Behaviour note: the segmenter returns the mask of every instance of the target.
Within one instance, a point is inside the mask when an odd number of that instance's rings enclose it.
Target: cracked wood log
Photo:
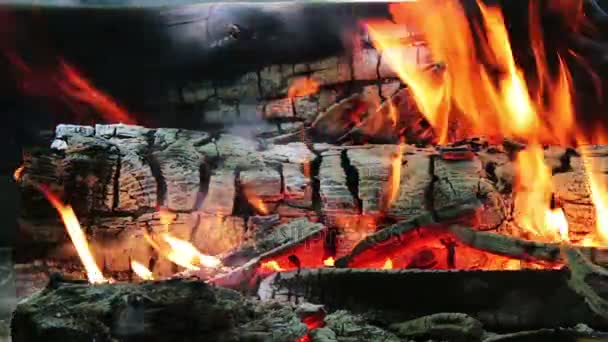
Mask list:
[[[561,327],[573,327],[580,322],[599,329],[606,328],[606,320],[592,312],[583,298],[568,287],[566,271],[552,271],[524,270],[517,272],[493,271],[463,271],[459,272],[407,270],[371,270],[326,268],[293,272],[276,273],[260,284],[259,294],[262,298],[295,302],[305,301],[325,305],[329,310],[343,309],[358,312],[374,313],[376,319],[398,322],[440,312],[457,312],[466,314],[480,321],[486,329],[497,331],[518,331],[530,329]],[[413,302],[405,293],[417,296]]]
[[[90,235],[110,237],[111,233],[94,233],[99,229],[115,233],[147,225],[147,216],[161,207],[184,214],[190,228],[184,238],[210,254],[224,253],[236,247],[243,241],[247,216],[260,212],[256,200],[265,206],[264,214],[279,214],[279,221],[286,222],[298,217],[319,218],[328,227],[337,229],[336,258],[350,255],[354,247],[368,235],[383,229],[387,224],[405,220],[405,224],[420,215],[428,215],[437,222],[446,210],[471,201],[481,202],[474,222],[463,222],[478,230],[491,230],[505,235],[535,239],[522,233],[519,223],[517,201],[513,201],[513,153],[509,147],[491,146],[474,139],[457,148],[419,148],[409,145],[336,146],[318,143],[308,146],[303,143],[271,145],[230,134],[221,134],[213,140],[208,133],[177,129],[154,129],[125,125],[98,125],[94,127],[61,125],[57,129],[53,150],[33,150],[27,156],[21,183],[25,198],[21,221],[22,234],[37,244],[57,244],[66,240],[66,234],[53,209],[28,184],[43,183],[59,194],[66,203],[73,205],[80,221]],[[576,242],[591,233],[595,215],[580,153],[587,155],[594,171],[602,172],[605,161],[604,147],[597,146],[587,151],[550,147],[545,150],[545,159],[552,168],[556,203],[563,206],[571,227],[571,239]],[[423,235],[412,240],[415,252],[395,261],[399,267],[438,268],[506,267],[514,261],[509,258],[489,258],[487,253],[459,241],[456,250],[470,257],[454,259],[454,233],[437,228],[423,230]],[[375,257],[374,266],[382,267],[383,260]],[[584,211],[576,211],[577,206],[583,206]],[[234,238],[226,239],[228,231]],[[433,242],[426,247],[422,241]]]

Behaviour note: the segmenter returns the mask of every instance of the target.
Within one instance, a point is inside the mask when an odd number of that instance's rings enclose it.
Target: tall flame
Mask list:
[[[69,236],[85,268],[89,282],[92,283],[102,283],[107,281],[97,264],[89,248],[88,243],[77,218],[71,206],[63,204],[58,198],[45,187],[39,187],[42,192],[59,213],[63,221]]]
[[[515,207],[520,211],[518,217],[520,220],[519,225],[536,237],[543,238],[549,241],[558,241],[563,240],[568,241],[568,225],[562,209],[558,208],[551,208],[552,195],[553,191],[552,176],[551,170],[545,163],[543,149],[538,145],[531,145],[526,149],[518,153],[516,161],[517,173],[515,191]]]
[[[531,91],[520,67],[516,64],[504,18],[500,9],[476,1],[481,17],[479,24],[471,23],[459,0],[421,1],[417,5],[398,3],[389,5],[395,23],[375,20],[365,23],[374,45],[382,53],[382,57],[409,88],[419,108],[440,137],[440,143],[448,142],[448,123],[457,120],[469,136],[481,134],[492,137],[512,137],[547,142],[571,142],[574,115],[571,109],[570,76],[565,64],[560,58],[559,73],[553,76],[548,67],[538,9],[531,5],[530,32],[533,53],[540,86]],[[395,47],[394,33],[403,25],[421,32],[434,59],[441,62],[447,66],[441,75],[421,68],[404,54],[405,46]]]

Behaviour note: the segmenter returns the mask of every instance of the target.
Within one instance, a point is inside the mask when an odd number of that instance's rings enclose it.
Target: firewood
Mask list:
[[[559,327],[573,327],[580,322],[599,329],[606,326],[606,320],[594,314],[582,297],[568,287],[566,271],[552,271],[524,270],[516,272],[502,271],[467,271],[373,270],[324,268],[320,269],[277,273],[260,285],[259,294],[264,298],[294,302],[306,301],[323,304],[331,311],[341,309],[370,314],[378,319],[397,323],[441,312],[456,312],[468,315],[482,323],[487,330],[512,331]],[[404,295],[412,293],[416,295],[416,301]],[[562,309],[565,305],[569,306],[567,312]]]
[[[177,339],[188,341],[200,340],[225,341],[244,339],[249,340],[254,337],[279,341],[295,340],[306,334],[307,329],[296,314],[295,307],[285,306],[280,307],[256,303],[231,290],[211,286],[201,282],[185,280],[171,280],[162,282],[148,282],[140,284],[106,284],[93,286],[82,284],[59,282],[32,296],[18,307],[13,317],[11,328],[13,341],[29,341],[51,338],[55,340],[95,340],[99,341],[130,340],[164,341]],[[46,324],[49,319],[55,322],[52,327]],[[76,304],[67,308],[68,303]]]

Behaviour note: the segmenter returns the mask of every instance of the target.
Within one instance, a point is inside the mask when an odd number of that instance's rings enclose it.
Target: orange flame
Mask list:
[[[278,263],[278,262],[274,260],[270,260],[272,261],[265,262],[260,265],[260,266],[263,271],[270,272],[279,272],[284,270]]]
[[[61,61],[60,66],[65,79],[58,82],[60,89],[67,95],[75,100],[88,104],[103,116],[107,121],[129,124],[135,123],[126,110],[120,106],[112,99],[108,95],[97,89],[88,81],[84,78],[72,67],[63,61]]]
[[[81,112],[86,109],[83,105],[91,107],[108,122],[117,122],[127,124],[136,124],[135,120],[131,117],[130,113],[119,105],[108,95],[95,87],[72,66],[61,59],[53,69],[34,67],[26,64],[21,57],[12,51],[5,51],[5,55],[15,68],[18,73],[21,88],[27,95],[59,99],[77,113]]]
[[[324,265],[329,267],[333,267],[335,263],[335,261],[333,257],[329,257],[323,261],[323,263]]]
[[[13,176],[13,177],[15,181],[19,181],[20,180],[24,170],[25,166],[23,163],[21,166],[20,166],[14,171]]]
[[[382,267],[382,269],[393,269],[393,262],[390,258],[388,259],[387,259]]]
[[[288,90],[288,97],[290,98],[301,97],[311,95],[317,93],[319,90],[319,86],[318,82],[311,78],[307,77],[300,77],[302,78],[297,78],[292,81],[290,86]]]
[[[564,213],[561,208],[551,208],[552,195],[553,191],[552,176],[551,170],[545,163],[543,149],[538,145],[531,145],[526,149],[518,153],[516,160],[517,174],[515,188],[515,206],[519,211],[520,226],[537,237],[541,237],[550,241],[557,240],[563,240],[568,241],[568,224]]]
[[[448,142],[448,121],[458,121],[458,126],[466,131],[455,134],[482,135],[493,137],[512,137],[551,142],[571,142],[574,115],[571,109],[570,76],[565,63],[560,59],[559,74],[555,77],[551,75],[545,54],[542,31],[537,8],[531,5],[530,28],[533,55],[537,66],[536,71],[541,84],[533,92],[535,96],[531,96],[531,92],[521,69],[516,65],[503,15],[499,8],[486,6],[480,1],[476,1],[482,18],[479,25],[471,24],[459,0],[426,1],[418,5],[395,3],[390,5],[391,13],[396,24],[388,21],[367,21],[366,26],[374,45],[399,77],[409,88],[419,108],[436,131],[441,144]],[[421,68],[404,54],[405,45],[395,49],[396,41],[393,36],[403,25],[420,31],[426,42],[434,59],[442,62],[447,66],[441,75]]]
[[[52,193],[44,187],[38,187],[59,213],[63,221],[69,236],[85,268],[89,282],[92,283],[100,283],[107,282],[96,262],[89,248],[88,243],[77,218],[71,206],[65,205]]]
[[[131,268],[134,273],[140,278],[143,280],[154,280],[154,278],[152,272],[145,266],[141,263],[134,260],[132,260],[131,263]]]
[[[264,215],[268,215],[270,212],[265,202],[258,196],[252,191],[246,189],[244,192],[248,202],[256,211],[259,214]]]

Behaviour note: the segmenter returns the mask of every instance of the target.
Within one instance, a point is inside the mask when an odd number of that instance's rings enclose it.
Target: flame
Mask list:
[[[107,282],[96,262],[89,248],[88,243],[77,218],[71,206],[65,205],[52,193],[44,187],[39,187],[40,190],[59,213],[63,221],[69,236],[85,268],[89,282],[92,283],[102,283]]]
[[[221,261],[216,257],[203,254],[189,242],[174,237],[167,233],[160,235],[162,239],[169,244],[170,249],[166,254],[167,259],[183,267],[193,270],[199,270],[198,264],[207,268],[216,268],[221,265]]]
[[[432,125],[439,131],[440,141],[444,143],[447,136],[447,116],[443,115],[442,106],[446,89],[442,83],[431,77],[417,66],[410,63],[403,49],[395,48],[395,42],[392,34],[392,30],[399,30],[398,25],[392,25],[384,21],[371,21],[366,23],[366,28],[375,47],[382,52],[382,56],[405,84],[407,84],[420,109]],[[397,123],[396,114],[391,110],[390,118],[394,118],[393,123]]]
[[[278,262],[274,260],[270,260],[272,261],[268,261],[261,264],[260,267],[263,271],[270,272],[277,272],[284,271],[284,269],[280,266]]]
[[[175,237],[169,232],[169,228],[174,219],[174,214],[165,209],[159,211],[160,220],[164,227],[164,230],[158,234],[158,239],[145,232],[144,236],[147,242],[165,258],[174,263],[189,270],[199,270],[201,266],[208,268],[217,268],[221,266],[221,261],[219,258],[201,253],[198,249],[189,242]]]
[[[288,97],[291,98],[306,96],[314,94],[319,91],[319,86],[318,82],[311,78],[307,77],[300,77],[302,78],[297,78],[292,81],[288,90]]]
[[[551,208],[552,197],[553,189],[551,169],[545,163],[543,149],[538,145],[531,145],[526,149],[518,153],[515,163],[517,169],[517,173],[515,187],[515,206],[519,211],[519,225],[530,233],[535,237],[543,238],[550,241],[558,240],[563,240],[568,241],[568,224],[564,213],[561,208]]]
[[[87,110],[86,105],[100,114],[105,121],[132,124],[136,123],[128,111],[116,103],[109,95],[98,89],[72,66],[62,59],[59,59],[58,63],[52,67],[29,66],[19,55],[12,51],[4,51],[5,55],[16,70],[20,88],[26,95],[39,97],[43,97],[61,101],[76,113],[80,114]]]
[[[323,263],[325,266],[332,267],[335,265],[335,261],[333,257],[329,257],[323,261]]]
[[[19,181],[20,180],[24,170],[25,166],[23,163],[21,166],[20,166],[14,171],[13,176],[13,177],[15,181]]]
[[[265,202],[253,191],[252,191],[245,189],[244,194],[245,192],[245,197],[246,197],[249,204],[255,209],[258,214],[264,215],[268,215],[270,212]]]
[[[396,107],[393,103],[393,101],[389,99],[388,101],[389,109],[389,118],[393,127],[397,127],[398,119],[398,111]]]
[[[559,54],[559,70],[554,76],[548,66],[539,14],[538,2],[531,2],[529,25],[532,48],[539,85],[531,90],[521,69],[516,64],[504,18],[499,8],[484,5],[481,1],[476,1],[481,17],[480,23],[471,23],[459,0],[425,1],[424,5],[393,3],[390,8],[394,23],[376,20],[364,22],[373,44],[382,54],[383,59],[409,88],[418,107],[439,136],[439,143],[443,144],[458,137],[448,137],[449,122],[458,122],[459,134],[520,138],[536,141],[565,143],[571,141],[575,121],[572,106],[570,73]],[[404,55],[405,45],[394,38],[397,30],[402,30],[403,25],[421,32],[434,59],[447,66],[442,73],[430,72],[418,66]],[[387,119],[393,122],[393,115]]]
[[[154,278],[152,272],[145,266],[141,263],[134,260],[132,260],[131,263],[131,268],[136,275],[143,280],[154,280]]]
[[[398,195],[399,194],[401,178],[401,172],[403,157],[403,150],[405,145],[401,143],[396,147],[396,151],[392,157],[391,162],[391,167],[388,180],[388,189],[386,189],[387,193],[382,207],[386,210],[391,207]]]
[[[390,258],[388,259],[387,259],[382,267],[382,269],[393,269],[393,262]]]

